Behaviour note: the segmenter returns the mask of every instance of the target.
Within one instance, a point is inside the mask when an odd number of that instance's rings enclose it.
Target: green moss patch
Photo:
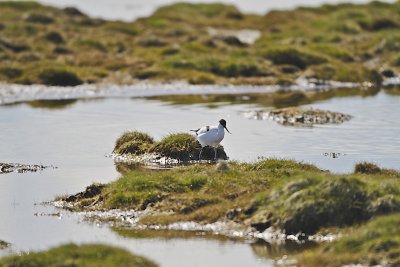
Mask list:
[[[147,134],[141,132],[135,131],[133,132],[127,132],[125,133],[117,139],[115,147],[113,151],[114,153],[121,154],[131,154],[138,155],[143,154],[148,152],[151,146],[155,143],[154,139]]]
[[[44,252],[33,252],[19,256],[13,256],[5,257],[0,259],[0,266],[17,267],[28,266],[32,267],[59,266],[77,266],[82,267],[111,266],[154,267],[158,265],[142,257],[136,256],[125,250],[106,245],[96,245],[98,244],[83,245],[67,244],[49,250]]]

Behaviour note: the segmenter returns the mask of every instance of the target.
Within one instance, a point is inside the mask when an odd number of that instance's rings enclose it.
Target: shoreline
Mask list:
[[[228,94],[230,95],[252,93],[272,93],[280,91],[289,91],[320,92],[338,89],[368,88],[374,86],[369,83],[357,83],[330,81],[326,81],[323,83],[314,83],[304,80],[298,80],[296,84],[287,86],[277,85],[233,85],[226,84],[216,85],[193,85],[186,82],[180,81],[170,83],[152,82],[140,82],[127,85],[109,84],[84,84],[76,86],[49,86],[37,84],[33,85],[25,85],[5,83],[0,83],[0,105],[12,104],[17,103],[38,100],[61,100],[84,99],[138,97],[151,97],[177,95],[197,95]]]

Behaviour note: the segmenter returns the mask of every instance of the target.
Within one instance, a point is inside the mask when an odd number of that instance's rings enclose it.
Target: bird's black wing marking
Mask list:
[[[196,133],[196,135],[198,135],[198,131],[202,128],[199,128],[195,130],[189,130]]]
[[[209,126],[205,126],[205,127],[197,129],[198,130],[189,130],[195,132],[197,136],[198,135],[209,131],[211,127]]]

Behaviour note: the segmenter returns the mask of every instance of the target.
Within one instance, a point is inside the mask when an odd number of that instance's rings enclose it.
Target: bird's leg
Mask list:
[[[214,156],[214,160],[217,161],[217,147],[214,147],[214,153],[215,151]]]
[[[203,148],[202,146],[199,154],[199,162],[201,160],[201,156]]]

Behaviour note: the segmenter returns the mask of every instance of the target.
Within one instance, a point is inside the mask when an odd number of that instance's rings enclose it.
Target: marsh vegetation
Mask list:
[[[219,4],[197,4],[179,3],[159,8],[151,16],[131,22],[109,21],[91,18],[74,8],[58,9],[31,2],[1,2],[0,37],[0,79],[7,82],[28,84],[39,83],[51,85],[72,86],[84,83],[108,82],[121,84],[147,80],[167,82],[185,80],[193,84],[249,84],[256,85],[293,83],[298,77],[310,77],[320,80],[333,80],[349,82],[366,82],[380,83],[384,78],[396,76],[399,67],[397,55],[399,32],[399,15],[396,11],[399,3],[385,3],[376,1],[362,5],[349,4],[325,5],[315,8],[299,8],[289,11],[272,11],[263,16],[243,14],[234,6]],[[244,29],[253,38],[243,37]]]
[[[88,245],[83,245],[67,244],[42,252],[33,252],[16,256],[11,256],[0,259],[0,266],[5,267],[19,267],[28,266],[33,267],[56,266],[67,266],[94,267],[107,266],[146,267],[154,267],[158,265],[144,258],[132,254],[124,249],[116,248],[111,246],[94,244]]]

